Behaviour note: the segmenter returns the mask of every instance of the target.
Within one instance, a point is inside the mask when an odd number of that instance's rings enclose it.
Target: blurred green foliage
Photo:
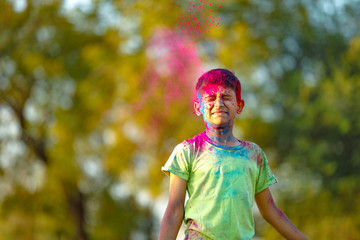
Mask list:
[[[27,1],[22,8],[18,1],[0,1],[0,239],[155,239],[158,222],[145,196],[155,197],[166,191],[167,179],[160,169],[177,143],[196,134],[204,129],[202,121],[192,114],[191,105],[192,90],[188,88],[197,78],[185,82],[173,68],[164,74],[156,68],[167,53],[173,60],[179,57],[160,48],[151,49],[151,42],[159,29],[175,29],[177,18],[189,3],[181,1],[91,1],[78,8],[65,8],[62,1]],[[273,189],[278,204],[295,224],[311,239],[359,239],[360,235],[360,173],[360,98],[360,70],[359,1],[346,2],[317,0],[313,1],[242,1],[228,0],[213,12],[221,19],[220,25],[209,33],[210,40],[197,42],[199,56],[205,66],[224,67],[233,70],[242,82],[246,106],[234,129],[236,136],[258,143],[265,150],[280,181]],[[279,239],[279,234],[258,219],[257,235],[269,239]],[[181,58],[182,74],[189,78],[196,75],[194,59]],[[177,88],[180,94],[173,100],[166,99],[168,86]]]

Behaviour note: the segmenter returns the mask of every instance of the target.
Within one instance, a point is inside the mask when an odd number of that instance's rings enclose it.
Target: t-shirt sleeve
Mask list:
[[[271,185],[278,182],[277,178],[275,176],[271,170],[266,156],[262,149],[260,149],[258,155],[259,172],[258,175],[256,183],[255,194],[259,193],[264,190]]]
[[[188,154],[188,150],[184,145],[182,142],[181,144],[177,145],[173,151],[165,165],[161,169],[166,175],[170,176],[170,172],[179,177],[183,179],[188,180],[189,178],[189,162],[190,160]]]

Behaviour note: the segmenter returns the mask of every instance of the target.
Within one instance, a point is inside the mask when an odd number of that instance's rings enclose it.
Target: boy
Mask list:
[[[254,236],[254,222],[252,212],[252,207],[255,200],[264,219],[268,222],[283,236],[287,239],[307,239],[290,221],[286,216],[275,204],[268,188],[271,184],[276,183],[277,179],[270,170],[266,156],[259,146],[253,143],[236,139],[232,132],[236,115],[241,113],[245,104],[241,97],[241,86],[239,81],[233,73],[224,69],[214,69],[202,75],[199,79],[196,88],[198,99],[194,104],[195,112],[198,116],[202,115],[206,126],[206,131],[177,145],[166,164],[162,169],[170,178],[169,201],[161,224],[159,240],[175,240],[183,218],[186,225],[185,239],[208,240],[208,239],[225,240],[235,239],[248,240]],[[184,209],[184,201],[186,189],[188,191],[189,197]]]

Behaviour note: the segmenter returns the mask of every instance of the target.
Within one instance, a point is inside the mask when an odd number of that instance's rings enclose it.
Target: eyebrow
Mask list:
[[[203,97],[207,98],[210,98],[216,96],[216,94],[215,94],[211,93],[213,94],[208,94]],[[221,97],[232,97],[232,95],[230,94],[221,94]]]

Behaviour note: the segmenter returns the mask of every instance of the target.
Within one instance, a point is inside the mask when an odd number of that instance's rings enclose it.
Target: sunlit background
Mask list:
[[[0,240],[18,239],[31,240],[102,240],[121,239],[140,240],[157,238],[161,218],[166,206],[169,180],[160,170],[176,144],[204,130],[203,121],[194,115],[192,109],[193,87],[202,72],[219,67],[231,69],[241,79],[245,106],[234,127],[236,137],[255,142],[263,148],[279,181],[271,189],[278,205],[301,231],[311,239],[322,240],[355,240],[360,238],[360,1],[326,0],[216,0],[211,1],[131,0],[116,1],[112,0],[1,0],[0,5]],[[282,238],[260,216],[255,206],[256,239],[276,240]]]

